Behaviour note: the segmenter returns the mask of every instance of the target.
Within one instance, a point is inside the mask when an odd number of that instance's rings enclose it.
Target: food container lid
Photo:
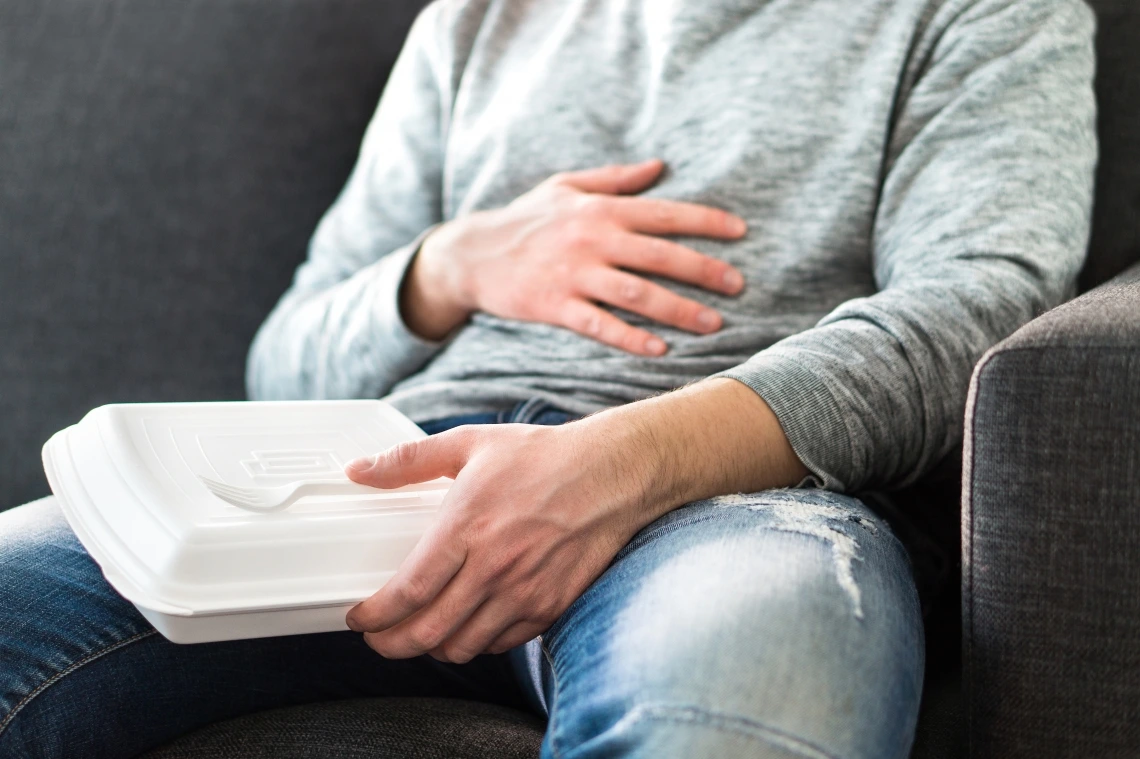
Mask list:
[[[394,572],[435,517],[451,480],[443,479],[393,490],[376,490],[357,495],[309,496],[280,511],[258,512],[230,504],[209,491],[203,477],[233,487],[270,488],[306,480],[344,480],[343,467],[349,461],[425,435],[412,421],[381,400],[345,401],[119,404],[96,408],[75,425],[57,433],[44,445],[43,458],[48,480],[71,526],[111,583],[130,602],[158,612],[187,616],[345,604],[362,600],[377,590]]]

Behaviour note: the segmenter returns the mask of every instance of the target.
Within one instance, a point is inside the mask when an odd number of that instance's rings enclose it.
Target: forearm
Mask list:
[[[411,333],[401,319],[397,304],[397,292],[414,244],[360,270],[343,281],[326,284],[303,272],[260,330],[251,349],[247,370],[248,393],[252,399],[304,399],[380,397],[396,382],[418,369],[440,346]]]
[[[773,412],[755,391],[733,379],[713,378],[661,396],[605,411],[578,422],[593,427],[598,436],[608,440],[614,452],[622,457],[638,492],[639,507],[654,512],[648,517],[656,518],[684,504],[713,496],[794,486],[810,474],[793,451]]]
[[[346,474],[355,481],[381,488],[395,488],[444,476],[455,479],[432,526],[389,582],[350,612],[346,621],[351,629],[366,632],[365,641],[388,659],[428,654],[449,662],[465,663],[481,652],[502,653],[544,632],[590,586],[638,531],[683,503],[715,495],[795,484],[804,474],[763,401],[751,390],[733,380],[714,379],[656,398],[605,411],[569,425],[468,425],[410,442],[348,464]],[[476,599],[465,606],[452,600]]]

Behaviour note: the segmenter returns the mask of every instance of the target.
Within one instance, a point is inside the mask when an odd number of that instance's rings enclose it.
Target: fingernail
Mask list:
[[[375,456],[366,456],[351,461],[346,465],[346,469],[357,471],[362,471],[371,468],[375,462]]]
[[[649,352],[655,355],[661,355],[665,353],[667,349],[666,344],[661,340],[657,338],[649,338],[646,343],[646,347]]]
[[[732,292],[736,292],[744,286],[744,278],[739,272],[734,269],[729,269],[723,276],[723,283],[726,289]]]
[[[719,316],[715,311],[704,309],[698,313],[697,318],[698,325],[704,329],[712,330],[719,326]]]

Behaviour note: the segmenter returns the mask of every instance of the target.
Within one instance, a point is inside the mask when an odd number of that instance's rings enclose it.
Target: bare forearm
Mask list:
[[[447,661],[466,662],[479,652],[503,653],[543,632],[586,590],[637,531],[682,504],[714,495],[794,484],[807,473],[792,452],[772,412],[753,390],[732,380],[716,378],[658,398],[615,408],[567,425],[469,425],[401,445],[348,465],[347,473],[354,481],[389,489],[445,476],[454,478],[438,519],[397,572],[377,593],[353,609],[346,620],[351,629],[365,632],[368,644],[387,658],[404,658],[428,653]],[[468,621],[480,605],[495,603],[502,611],[475,624]],[[451,600],[476,598],[474,605],[461,606]]]
[[[802,481],[809,473],[793,451],[772,410],[752,389],[734,380],[719,378],[704,381],[659,397],[602,412],[580,422],[585,425],[595,425],[599,434],[619,441],[615,447],[636,451],[629,461],[643,494],[640,502],[657,517],[685,503],[720,495],[792,486]]]

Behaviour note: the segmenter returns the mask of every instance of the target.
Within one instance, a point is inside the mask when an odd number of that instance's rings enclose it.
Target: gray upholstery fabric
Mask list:
[[[38,451],[48,436],[95,406],[112,401],[242,399],[244,360],[253,333],[289,281],[318,219],[339,191],[355,159],[359,140],[420,0],[0,0],[0,377],[0,509],[47,494]]]
[[[139,759],[399,759],[480,757],[507,759],[537,756],[545,726],[533,717],[504,707],[442,699],[392,699],[349,700],[281,709],[231,720],[198,731],[148,753]],[[962,756],[960,678],[953,674],[927,685],[912,759],[949,759]]]
[[[988,354],[976,370],[967,417],[963,530],[964,554],[964,649],[969,757],[1136,757],[1140,746],[1140,265],[1129,273],[1034,322]]]
[[[348,700],[275,710],[213,725],[145,755],[144,759],[477,759],[532,759],[538,756],[544,725],[535,718],[504,707],[446,699],[391,699]]]
[[[1096,205],[1089,261],[1081,280],[1082,288],[1088,289],[1106,281],[1140,259],[1140,47],[1135,43],[1140,37],[1140,3],[1135,0],[1087,0],[1098,15],[1098,76],[1097,87],[1100,112],[1098,129],[1101,146],[1101,159],[1096,189]]]

